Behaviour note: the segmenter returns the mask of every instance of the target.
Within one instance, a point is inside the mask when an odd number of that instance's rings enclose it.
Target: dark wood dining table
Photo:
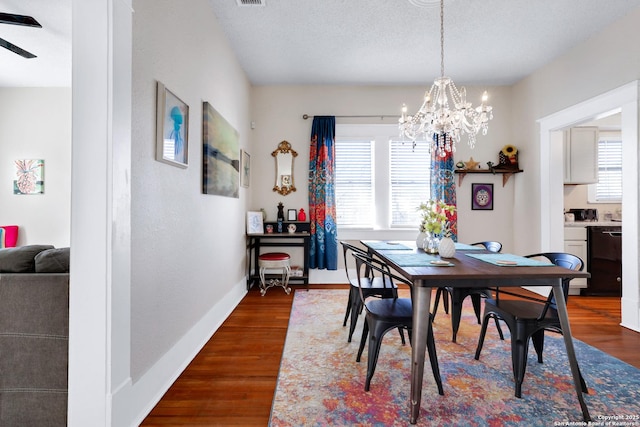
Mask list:
[[[455,257],[445,259],[454,265],[440,266],[429,261],[429,256],[421,249],[417,249],[414,242],[405,242],[362,240],[361,243],[367,247],[369,252],[383,260],[400,274],[413,284],[412,298],[413,316],[411,370],[410,423],[416,424],[420,410],[425,356],[432,289],[442,287],[488,288],[493,287],[550,286],[553,290],[575,389],[580,405],[584,421],[591,421],[590,415],[582,394],[579,371],[571,333],[565,298],[562,289],[562,278],[588,278],[590,273],[571,270],[554,265],[540,266],[496,265],[467,255],[486,251],[471,250],[471,247],[456,250]]]

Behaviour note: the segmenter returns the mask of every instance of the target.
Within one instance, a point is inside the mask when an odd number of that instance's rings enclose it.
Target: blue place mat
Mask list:
[[[554,264],[548,261],[541,261],[536,259],[523,257],[521,256],[503,253],[494,253],[490,254],[467,254],[465,255],[498,266],[509,266],[513,267],[522,266],[532,267],[539,266],[553,266]],[[510,264],[503,264],[508,263]]]
[[[378,250],[411,250],[412,248],[402,244],[396,242],[376,241],[369,241],[365,244],[373,249]]]
[[[455,245],[455,249],[458,250],[480,250],[484,249],[483,247],[470,245],[468,244],[460,243],[456,242]]]
[[[412,252],[408,253],[398,252],[393,252],[389,253],[385,253],[385,256],[399,266],[404,267],[431,267],[450,266],[454,266],[454,263],[440,264],[432,264],[431,261],[437,261],[441,262],[444,261],[440,257],[422,252]]]

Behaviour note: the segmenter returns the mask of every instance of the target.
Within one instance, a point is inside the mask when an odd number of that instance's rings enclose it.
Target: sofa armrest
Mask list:
[[[60,273],[44,274],[22,274],[2,273],[0,279],[0,361],[0,425],[17,425],[66,426],[68,359],[69,274]]]

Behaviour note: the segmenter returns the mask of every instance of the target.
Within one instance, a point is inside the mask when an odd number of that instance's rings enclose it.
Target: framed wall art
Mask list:
[[[188,164],[188,141],[189,109],[188,105],[181,100],[164,86],[161,82],[157,82],[156,143],[156,160],[182,168],[187,168]]]
[[[16,172],[16,180],[13,181],[13,193],[16,195],[29,195],[44,194],[44,160],[24,159],[24,160],[15,160]]]
[[[287,220],[290,221],[296,221],[297,219],[297,213],[296,209],[288,209],[287,214]]]
[[[239,133],[207,102],[203,102],[203,194],[221,195],[228,197],[239,198],[240,162],[239,153]]]
[[[250,183],[250,156],[245,150],[241,150],[241,165],[240,169],[241,173],[240,179],[242,187],[249,187]]]
[[[493,184],[473,183],[471,189],[472,198],[471,203],[472,210],[493,210],[493,202],[494,204],[493,195]]]
[[[263,219],[262,212],[258,211],[248,211],[247,214],[247,222],[246,226],[247,230],[247,234],[260,234],[264,233],[263,224]]]

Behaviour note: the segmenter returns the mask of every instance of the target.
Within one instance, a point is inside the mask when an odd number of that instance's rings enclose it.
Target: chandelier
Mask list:
[[[400,135],[414,141],[414,147],[416,138],[422,135],[426,140],[434,140],[439,155],[443,157],[449,152],[455,152],[456,143],[460,142],[461,135],[467,133],[468,143],[471,148],[475,147],[476,135],[481,129],[484,136],[488,130],[488,121],[493,118],[492,107],[486,104],[488,97],[487,91],[483,93],[481,105],[473,109],[471,103],[466,101],[466,91],[464,87],[458,90],[451,78],[445,76],[444,71],[444,0],[440,0],[440,23],[441,71],[440,77],[435,79],[434,83],[425,94],[424,101],[418,112],[414,115],[407,115],[407,106],[403,105],[402,114],[399,120]],[[446,135],[446,138],[433,138],[439,135]],[[453,103],[453,109],[449,105],[449,99]]]

